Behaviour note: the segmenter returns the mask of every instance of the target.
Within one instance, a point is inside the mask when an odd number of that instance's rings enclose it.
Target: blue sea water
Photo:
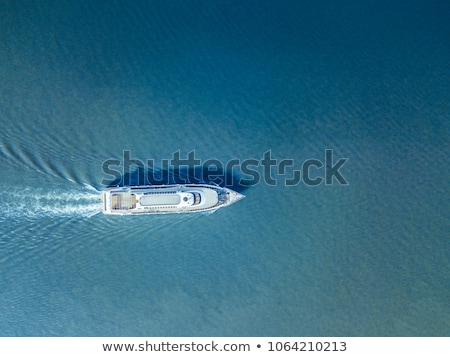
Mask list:
[[[448,177],[450,91],[449,6],[447,1],[235,1],[64,1],[0,2],[0,40],[0,336],[450,336],[450,269]],[[334,159],[349,158],[340,171],[349,184],[285,186],[285,176],[273,172],[277,185],[261,182],[245,189],[246,199],[210,215],[108,217],[101,214],[98,190],[104,189],[102,163],[109,159],[121,159],[125,149],[136,159],[170,160],[178,149],[184,158],[192,149],[199,160],[260,159],[268,149],[276,160],[293,159],[298,170],[305,159],[325,160],[325,149],[333,149]],[[320,175],[324,168],[310,171]]]

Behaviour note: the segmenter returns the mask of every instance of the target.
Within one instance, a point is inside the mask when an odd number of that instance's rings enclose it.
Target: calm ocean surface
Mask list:
[[[239,1],[0,1],[0,336],[450,336],[449,156],[450,112],[449,1]],[[121,159],[124,149],[140,161],[170,159],[179,149],[183,159],[192,149],[199,160],[260,159],[268,149],[277,160],[293,159],[298,170],[305,159],[325,160],[325,149],[333,149],[334,159],[349,158],[340,171],[350,185],[284,185],[285,176],[272,172],[278,183],[274,187],[263,182],[245,189],[245,200],[210,215],[123,217],[107,217],[101,214],[98,190],[104,189],[102,163],[109,158]],[[323,169],[310,171],[323,176]]]

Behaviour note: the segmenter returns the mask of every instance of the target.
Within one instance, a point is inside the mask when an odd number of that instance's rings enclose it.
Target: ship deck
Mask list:
[[[121,193],[117,193],[112,195],[112,207],[111,205],[112,210],[127,210],[136,208],[136,204],[138,201],[135,194],[131,194],[122,192]]]

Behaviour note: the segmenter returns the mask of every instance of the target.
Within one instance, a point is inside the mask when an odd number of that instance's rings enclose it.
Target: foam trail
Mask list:
[[[99,193],[102,192],[93,186],[89,184],[85,183],[83,183],[83,186],[88,190],[94,192]]]
[[[91,191],[81,190],[75,190],[53,189],[49,192],[42,189],[30,187],[1,187],[0,194],[0,209],[1,213],[0,220],[3,218],[24,217],[28,218],[51,217],[59,217],[78,216],[89,217],[101,212],[101,199],[99,194]]]

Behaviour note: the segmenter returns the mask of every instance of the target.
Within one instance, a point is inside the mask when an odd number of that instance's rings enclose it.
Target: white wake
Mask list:
[[[28,187],[0,187],[0,207],[1,217],[5,218],[20,217],[36,218],[43,217],[57,217],[78,216],[89,217],[97,214],[101,212],[101,199],[100,194],[93,186],[87,187],[85,186],[79,190],[50,189],[45,190],[40,188]]]

